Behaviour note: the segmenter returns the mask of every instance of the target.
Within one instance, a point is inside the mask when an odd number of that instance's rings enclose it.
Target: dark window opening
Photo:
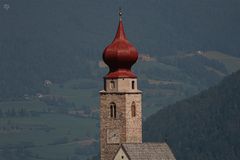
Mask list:
[[[106,80],[104,80],[104,90],[106,90]]]
[[[135,81],[132,81],[132,89],[135,89]]]
[[[132,117],[136,117],[136,106],[135,102],[132,102],[131,109],[131,113]]]
[[[110,117],[113,117],[113,106],[111,104],[110,109]]]
[[[112,118],[116,118],[116,104],[112,102],[110,105],[110,117]]]
[[[111,89],[115,88],[115,83],[116,82],[112,81],[110,83],[110,89]]]

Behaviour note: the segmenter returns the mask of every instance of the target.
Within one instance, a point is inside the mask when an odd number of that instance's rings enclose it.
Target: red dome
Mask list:
[[[123,24],[121,18],[120,20],[118,30],[115,37],[113,41],[110,45],[105,48],[103,55],[103,59],[105,63],[109,66],[109,73],[104,77],[107,78],[135,78],[136,76],[131,70],[132,65],[137,61],[138,57],[138,53],[136,48],[131,44],[128,41],[125,34]]]

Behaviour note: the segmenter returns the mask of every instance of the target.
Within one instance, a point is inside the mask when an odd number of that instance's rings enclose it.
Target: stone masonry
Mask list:
[[[100,91],[100,148],[101,160],[112,160],[117,151],[119,147],[122,143],[142,143],[142,113],[141,100],[142,94],[141,96],[141,91],[135,89],[138,87],[131,88],[131,83],[133,79],[115,79],[118,83],[125,84],[129,84],[127,91],[125,85],[121,86],[125,87],[124,92],[122,90],[120,85],[117,91],[115,88],[109,89],[110,81],[106,81],[105,88],[107,90]],[[116,103],[116,117],[111,117],[110,111],[110,107],[111,103]],[[132,112],[133,112],[132,107],[133,103],[135,106],[135,117]],[[130,81],[128,82],[124,83],[121,81]],[[133,80],[136,81],[136,79]]]

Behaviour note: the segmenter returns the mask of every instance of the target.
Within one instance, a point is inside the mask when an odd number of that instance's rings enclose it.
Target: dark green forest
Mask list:
[[[96,74],[96,70],[91,70],[91,67],[97,69],[97,62],[101,59],[101,55],[104,48],[112,40],[117,24],[117,11],[120,5],[124,10],[124,22],[127,34],[130,40],[134,43],[141,53],[149,54],[159,58],[163,56],[174,55],[178,53],[183,53],[200,50],[206,51],[213,50],[219,51],[234,56],[239,56],[239,29],[240,23],[238,20],[240,13],[240,5],[238,0],[209,0],[197,1],[187,0],[181,1],[177,0],[173,1],[166,0],[160,1],[152,0],[146,1],[140,0],[126,1],[128,0],[117,1],[107,0],[103,2],[99,2],[83,0],[79,1],[73,0],[38,0],[34,1],[26,0],[1,0],[0,5],[0,72],[1,76],[0,81],[0,101],[21,99],[26,94],[33,95],[39,92],[48,92],[42,87],[43,80],[50,80],[56,83],[59,83],[74,79],[87,77],[92,79],[101,78],[102,74]],[[9,5],[8,9],[4,8],[5,4]],[[156,71],[151,74],[157,74],[160,71]],[[89,65],[93,62],[96,65]],[[85,71],[87,67],[89,72]]]
[[[199,92],[217,84],[226,76],[240,69],[240,20],[240,0],[203,0],[199,1],[189,0],[113,0],[96,1],[84,0],[0,0],[0,159],[7,160],[81,160],[96,155],[98,151],[98,135],[99,131],[98,110],[98,93],[103,87],[102,77],[109,71],[102,62],[102,51],[112,40],[116,31],[118,23],[118,8],[122,6],[125,31],[129,40],[139,50],[139,59],[132,69],[138,75],[139,89],[143,91],[143,120],[160,109],[165,108],[147,120],[145,124],[145,140],[152,141],[160,141],[167,140],[173,149],[178,159],[190,159],[191,155],[195,159],[239,159],[239,142],[237,135],[239,126],[237,97],[239,92],[237,81],[233,83],[229,79],[237,78],[238,73],[224,80],[221,84],[185,101],[180,100],[191,97]],[[171,105],[177,101],[180,101],[175,105]],[[153,127],[152,122],[158,126]],[[46,85],[46,81],[51,83]]]
[[[202,92],[197,95],[185,100],[180,101],[161,110],[147,119],[144,123],[144,141],[165,141],[169,144],[178,160],[193,160],[191,159],[200,160],[204,159],[213,160],[227,160],[225,159],[238,160],[240,157],[240,138],[239,140],[240,131],[240,70],[230,76],[225,78],[221,83]]]

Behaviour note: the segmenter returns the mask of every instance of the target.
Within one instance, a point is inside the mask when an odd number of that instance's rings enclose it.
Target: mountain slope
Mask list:
[[[1,77],[0,82],[0,90],[2,90],[0,100],[13,99],[17,97],[21,97],[25,94],[33,94],[42,91],[42,84],[44,80],[50,80],[54,82],[59,83],[78,78],[87,77],[93,79],[100,75],[94,74],[95,70],[91,70],[91,74],[85,71],[85,68],[96,68],[97,64],[93,65],[89,64],[88,60],[96,62],[100,59],[103,49],[113,38],[117,25],[118,18],[116,13],[120,5],[124,8],[124,24],[129,40],[136,45],[140,53],[147,53],[157,58],[168,55],[174,55],[180,52],[186,52],[198,50],[213,50],[237,56],[239,56],[239,37],[240,21],[238,21],[240,14],[240,4],[239,0],[205,0],[199,1],[185,0],[181,1],[177,0],[170,1],[166,0],[159,1],[153,0],[146,1],[142,0],[135,0],[129,1],[125,0],[119,1],[106,0],[103,2],[84,0],[79,1],[73,0],[37,0],[33,1],[27,0],[2,0],[0,3],[0,73]],[[8,4],[8,8],[4,7]]]
[[[224,79],[219,85],[210,88],[191,98],[181,101],[162,110],[153,115],[144,122],[144,141],[164,141],[166,138],[178,160],[186,160],[194,159],[199,160],[203,159],[214,160],[222,160],[227,159],[236,160],[240,158],[240,138],[239,140],[240,131],[240,70],[232,75]]]

